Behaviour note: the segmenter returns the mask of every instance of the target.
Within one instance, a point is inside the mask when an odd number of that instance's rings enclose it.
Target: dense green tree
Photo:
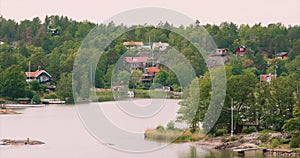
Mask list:
[[[0,89],[2,96],[11,98],[12,99],[23,97],[25,96],[25,92],[26,80],[25,75],[21,68],[22,67],[20,67],[16,65],[12,65],[1,73],[0,84],[1,89]]]
[[[37,91],[41,90],[40,89],[40,83],[36,80],[34,80],[30,82],[30,86],[32,90]]]
[[[249,118],[249,116],[254,115],[248,110],[253,106],[254,100],[254,94],[257,81],[254,75],[250,73],[245,73],[247,74],[238,75],[234,75],[229,78],[227,85],[227,101],[225,105],[227,105],[227,110],[230,110],[231,106],[231,101],[233,100],[235,115],[235,129],[237,124],[242,122],[242,120],[245,120]]]
[[[59,96],[64,100],[65,100],[70,103],[74,102],[72,87],[72,74],[70,73],[63,73],[62,75],[61,73],[60,79],[57,84],[57,88],[56,92],[58,96]]]
[[[160,70],[160,71],[156,73],[154,79],[153,78],[153,83],[160,84],[163,86],[167,85],[166,84],[166,81],[168,77],[168,73],[164,70]]]
[[[199,126],[199,124],[204,118],[204,113],[206,107],[202,107],[207,105],[200,104],[200,102],[199,79],[194,79],[190,85],[187,92],[187,97],[184,101],[180,102],[181,107],[180,108],[178,112],[180,117],[176,118],[180,121],[185,121],[190,127],[194,132]]]

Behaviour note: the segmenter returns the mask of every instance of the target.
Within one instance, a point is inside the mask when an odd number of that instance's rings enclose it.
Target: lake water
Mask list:
[[[48,105],[42,108],[31,108],[16,110],[23,114],[13,115],[0,115],[0,138],[17,139],[24,139],[28,138],[43,141],[45,145],[27,146],[0,146],[0,158],[100,158],[136,158],[140,157],[147,158],[161,157],[168,158],[196,158],[201,157],[210,158],[225,157],[223,158],[238,157],[231,152],[218,151],[201,147],[192,147],[189,143],[177,144],[171,144],[143,140],[143,133],[146,129],[155,127],[158,125],[166,125],[168,121],[176,119],[176,112],[178,108],[178,100],[163,100],[140,99],[133,101],[139,106],[127,107],[127,101],[115,102],[92,103],[87,105],[74,106],[68,105]],[[260,153],[253,152],[247,157],[263,157]],[[138,111],[144,114],[138,116]],[[159,103],[163,103],[163,106],[158,106]],[[150,114],[144,111],[152,111]],[[181,123],[177,126],[184,126]]]

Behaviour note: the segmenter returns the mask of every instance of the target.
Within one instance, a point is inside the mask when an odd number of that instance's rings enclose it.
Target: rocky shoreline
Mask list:
[[[20,114],[15,111],[10,109],[3,109],[1,110],[0,111],[0,115],[9,114]]]
[[[292,157],[296,156],[300,156],[300,152],[295,152],[291,150],[283,149],[272,149],[260,147],[262,143],[262,141],[258,139],[263,135],[260,133],[253,133],[251,134],[239,136],[234,140],[230,140],[230,137],[223,137],[225,136],[219,137],[209,138],[205,139],[195,142],[192,143],[193,146],[207,146],[210,148],[221,150],[236,151],[237,151],[244,154],[245,151],[252,150],[262,150],[265,155],[280,156],[292,156]],[[270,138],[270,139],[277,138],[285,138],[288,136],[280,133],[270,133],[268,134]]]
[[[24,140],[18,140],[6,139],[2,139],[0,145],[11,145],[16,146],[31,145],[38,145],[45,144],[44,142],[35,140],[28,140],[30,139]]]

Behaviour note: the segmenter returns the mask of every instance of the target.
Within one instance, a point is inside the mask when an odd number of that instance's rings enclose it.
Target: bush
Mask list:
[[[189,141],[193,140],[193,135],[189,130],[185,130],[182,135],[177,139],[179,139],[183,141]]]
[[[32,102],[38,104],[41,102],[39,95],[34,95],[32,99]]]
[[[249,134],[257,131],[256,127],[252,126],[251,126],[247,128],[243,128],[242,133]]]
[[[55,94],[53,93],[48,95],[47,95],[43,98],[48,99],[57,99],[59,97]]]
[[[175,125],[173,121],[169,121],[167,125],[167,130],[174,130],[175,129]]]
[[[238,140],[237,139],[237,138],[233,136],[231,136],[229,140],[232,141]]]
[[[296,148],[300,147],[300,137],[298,136],[299,137],[295,137],[291,138],[290,143],[290,148]]]
[[[228,142],[228,139],[227,139],[223,137],[222,139],[221,137],[221,142],[224,142],[222,143],[227,142]]]
[[[280,139],[279,142],[280,140],[280,144],[289,144],[290,143],[290,139]]]
[[[276,138],[272,140],[272,148],[275,148],[279,146],[280,142],[279,143],[278,138],[277,140]]]
[[[39,81],[35,80],[34,80],[29,83],[31,87],[31,89],[35,91],[39,91],[40,87],[40,85]]]
[[[267,142],[269,139],[268,133],[264,133],[257,139],[260,140],[263,142]]]
[[[156,127],[156,130],[160,132],[164,132],[165,130],[165,128],[161,125],[160,125]]]
[[[215,133],[214,134],[215,137],[222,136],[223,136],[228,133],[227,129],[217,129]]]
[[[28,98],[33,98],[34,94],[31,90],[25,90],[25,96]]]

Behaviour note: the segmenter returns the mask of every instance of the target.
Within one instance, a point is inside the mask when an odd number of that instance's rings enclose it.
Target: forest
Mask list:
[[[245,24],[239,26],[231,22],[224,22],[219,25],[211,24],[201,25],[197,22],[188,26],[182,26],[176,27],[166,22],[162,22],[154,26],[149,25],[148,27],[117,25],[112,22],[106,25],[83,21],[79,22],[64,16],[46,16],[43,21],[37,17],[31,20],[25,20],[18,22],[0,16],[0,98],[10,100],[25,97],[31,98],[38,97],[58,97],[72,102],[72,73],[75,59],[82,42],[89,33],[96,27],[100,28],[108,33],[112,30],[121,30],[130,27],[131,31],[126,32],[112,42],[105,50],[96,68],[95,81],[95,88],[111,89],[111,78],[113,69],[117,61],[128,50],[122,43],[128,41],[140,41],[147,43],[150,37],[152,42],[165,42],[185,56],[194,69],[197,76],[190,85],[181,86],[173,71],[162,65],[162,70],[155,75],[154,82],[173,87],[174,91],[179,91],[186,89],[182,95],[187,98],[181,102],[182,107],[179,111],[180,117],[177,119],[187,121],[192,130],[199,126],[199,122],[203,122],[203,127],[213,132],[219,129],[230,129],[230,111],[233,103],[235,110],[235,129],[238,124],[249,123],[259,123],[259,128],[280,131],[284,130],[291,133],[300,140],[300,106],[299,102],[300,72],[300,26],[285,26],[279,22],[265,26],[258,23],[252,26]],[[197,37],[199,27],[204,28],[215,42],[218,48],[227,48],[229,59],[225,64],[227,88],[225,100],[220,116],[212,128],[205,120],[206,113],[211,97],[211,80],[207,66],[194,44],[176,32],[183,32],[191,38]],[[24,72],[28,71],[29,61],[32,72],[40,67],[52,75],[52,83],[56,85],[56,91],[48,94],[44,85],[34,82],[27,84]],[[277,74],[276,78],[270,82],[260,82],[261,74]],[[235,50],[240,46],[247,46],[247,53],[241,57],[236,55]],[[130,79],[130,88],[146,89],[151,86],[135,84],[136,80]],[[288,59],[275,59],[275,55],[282,52],[288,52]],[[198,84],[201,90],[195,93],[192,84]],[[201,94],[200,100],[195,102],[192,98]],[[219,71],[217,66],[209,71]],[[190,113],[196,114],[191,117]],[[111,35],[107,34],[107,39]]]

